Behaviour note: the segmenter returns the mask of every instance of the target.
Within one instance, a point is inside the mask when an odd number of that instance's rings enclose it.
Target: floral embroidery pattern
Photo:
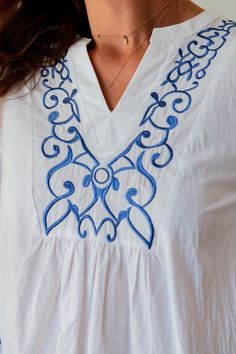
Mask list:
[[[150,250],[152,246],[154,235],[154,228],[152,220],[147,211],[147,207],[155,197],[157,190],[157,182],[153,175],[153,169],[166,167],[173,158],[173,150],[168,141],[170,131],[177,127],[179,115],[188,110],[192,103],[191,91],[197,88],[204,77],[208,68],[226,41],[226,37],[230,34],[231,28],[236,27],[236,22],[230,20],[224,21],[218,27],[210,27],[199,32],[194,40],[190,41],[185,49],[179,48],[179,58],[162,83],[159,92],[152,92],[151,96],[154,101],[147,109],[140,123],[140,132],[120,154],[116,156],[107,164],[101,164],[88,148],[79,130],[80,117],[79,106],[79,94],[77,88],[72,88],[73,82],[67,62],[66,54],[53,66],[47,66],[41,70],[42,84],[45,90],[43,97],[43,105],[48,112],[48,121],[51,126],[51,134],[43,140],[41,147],[43,155],[54,162],[47,174],[46,181],[51,197],[50,203],[46,207],[42,217],[46,236],[50,234],[51,230],[57,227],[72,213],[78,225],[77,232],[82,239],[88,235],[88,222],[92,227],[96,236],[105,230],[106,240],[110,242],[115,240],[121,223],[127,223],[134,235],[139,237]],[[70,180],[63,180],[63,191],[56,191],[55,175],[57,179],[62,179],[67,168],[67,176]],[[78,171],[76,181],[71,180],[70,171]],[[166,107],[170,112],[166,117],[163,124],[163,111]],[[141,180],[140,185],[127,185],[135,180]],[[186,85],[185,89],[180,89],[178,85],[181,79],[181,88],[183,84],[183,78]],[[95,208],[99,205],[100,213],[95,213]],[[118,206],[114,204],[114,200],[119,200]],[[141,188],[145,183],[145,191]],[[159,94],[163,89],[164,95]]]

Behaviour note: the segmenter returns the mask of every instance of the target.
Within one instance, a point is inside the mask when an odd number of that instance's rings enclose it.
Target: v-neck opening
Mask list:
[[[90,77],[93,82],[94,86],[95,86],[97,95],[96,96],[100,101],[103,107],[103,110],[106,115],[109,119],[112,119],[112,117],[117,115],[122,111],[122,107],[123,103],[125,104],[126,99],[132,89],[132,86],[135,85],[136,79],[136,78],[140,73],[147,60],[146,58],[148,57],[152,43],[150,42],[138,65],[135,70],[135,71],[132,76],[115,106],[111,111],[110,109],[102,89],[97,75],[94,67],[91,61],[88,51],[88,47],[87,47],[91,40],[87,40],[85,45],[84,46],[84,51],[85,59],[87,62],[87,69],[89,69],[90,70],[86,73],[91,76]]]
[[[79,39],[68,53],[73,66],[74,76],[76,86],[79,90],[81,106],[82,105],[84,117],[82,116],[80,124],[85,124],[85,132],[92,123],[94,133],[87,137],[86,143],[92,154],[101,161],[107,162],[112,158],[116,156],[124,150],[140,131],[140,124],[145,110],[151,104],[150,95],[153,90],[156,91],[157,87],[165,79],[168,72],[167,64],[174,51],[178,52],[179,46],[183,39],[195,35],[205,27],[219,15],[211,10],[205,10],[194,17],[180,24],[174,25],[181,35],[176,41],[171,40],[167,41],[165,36],[160,36],[160,40],[158,40],[158,34],[159,28],[154,28],[150,38],[150,43],[133,75],[114,110],[110,111],[107,105],[94,69],[87,50],[87,44],[92,40],[85,37]],[[120,138],[110,145],[105,143],[107,134],[110,128],[113,131],[117,129],[116,134]],[[147,69],[149,65],[156,65],[154,73],[151,80],[147,79],[142,69]],[[168,55],[162,53],[161,46],[169,46]],[[83,65],[79,66],[76,62],[75,58],[80,58]],[[170,33],[167,26],[163,33]],[[139,93],[138,95],[135,87],[137,83]],[[105,126],[106,132],[100,130]],[[142,112],[139,108],[144,105]],[[99,131],[101,135],[98,140]]]
[[[146,88],[139,98],[137,105],[127,104],[130,102],[122,102],[122,107],[120,104],[119,113],[117,109],[112,115],[112,119],[104,113],[104,104],[101,108],[103,113],[97,112],[100,117],[99,119],[90,113],[88,111],[87,99],[84,96],[83,86],[82,89],[76,75],[76,85],[79,89],[81,102],[81,107],[88,120],[93,126],[93,131],[96,131],[96,123],[100,125],[104,122],[107,124],[117,124],[116,129],[119,124],[123,128],[121,137],[114,145],[113,149],[107,149],[105,153],[104,148],[95,147],[96,149],[91,145],[89,140],[86,141],[87,146],[94,156],[99,159],[99,161],[107,162],[112,157],[125,149],[127,140],[132,139],[132,136],[136,134],[140,129],[140,124],[146,109],[139,110],[141,106],[147,107],[150,105],[151,93],[166,77],[167,64],[172,56],[173,52],[177,50],[178,44],[168,50],[168,56],[166,50],[164,55],[161,50],[157,59],[149,64],[155,67],[155,77],[149,77],[148,82],[144,85]],[[156,44],[152,46],[148,46],[149,50],[145,52],[145,62],[157,55],[161,47]],[[79,67],[75,65],[74,60],[71,60],[76,74]],[[80,69],[79,74],[84,74],[87,78],[88,73],[86,73]],[[127,119],[126,123],[123,127],[123,123],[125,118]],[[82,116],[80,124],[84,124]],[[81,53],[87,53],[83,49]],[[148,74],[146,79],[143,76],[143,80],[148,79]],[[75,58],[72,54],[71,59]],[[141,71],[141,65],[138,70]],[[160,46],[164,46],[161,42]],[[136,74],[136,78],[140,75]],[[137,83],[141,86],[141,82]],[[151,58],[148,57],[150,53]],[[97,102],[98,97],[96,97]],[[86,64],[88,64],[87,60]]]
[[[149,44],[142,57],[131,78],[125,88],[122,94],[116,104],[114,108],[111,110],[110,109],[104,94],[100,83],[95,69],[88,52],[88,45],[90,42],[89,40],[86,45],[84,47],[86,58],[87,59],[90,70],[91,76],[93,77],[94,85],[96,85],[98,95],[100,96],[102,103],[103,101],[104,110],[111,119],[113,115],[116,115],[122,105],[123,101],[125,101],[127,95],[128,95],[131,88],[135,83],[136,79],[136,76],[138,76],[142,68],[146,61],[146,57],[148,56],[150,50],[151,42],[149,42]]]

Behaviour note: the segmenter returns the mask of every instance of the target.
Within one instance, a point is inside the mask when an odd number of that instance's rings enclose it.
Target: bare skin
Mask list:
[[[151,21],[135,33],[129,37],[129,45],[125,46],[121,39],[108,38],[94,39],[95,45],[88,45],[88,53],[99,82],[102,91],[108,107],[111,112],[114,109],[135,72],[140,62],[148,47],[150,35],[146,36],[158,22],[157,28],[177,24],[188,20],[205,10],[189,0],[182,0],[182,2],[175,0],[169,9],[167,14],[160,23],[158,17],[165,13],[165,9]],[[165,4],[167,0],[124,0],[120,1],[114,0],[85,0],[90,26],[93,34],[116,34],[130,33],[154,14]],[[107,88],[119,70],[130,54],[141,42],[142,44],[130,58],[118,78],[108,91]],[[142,40],[147,36],[146,40]]]

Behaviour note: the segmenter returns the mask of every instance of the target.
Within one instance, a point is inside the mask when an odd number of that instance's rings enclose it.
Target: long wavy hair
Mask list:
[[[10,89],[19,84],[25,84],[33,78],[37,70],[45,65],[55,63],[74,41],[77,35],[91,38],[91,32],[89,24],[84,0],[0,0],[0,97],[8,93]]]

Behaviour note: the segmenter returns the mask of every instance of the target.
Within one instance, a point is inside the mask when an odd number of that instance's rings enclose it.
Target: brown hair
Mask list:
[[[21,83],[26,83],[33,78],[37,70],[46,64],[56,62],[74,41],[77,34],[87,37],[91,37],[91,33],[90,29],[84,0],[0,0],[0,97],[6,94],[15,85]]]

